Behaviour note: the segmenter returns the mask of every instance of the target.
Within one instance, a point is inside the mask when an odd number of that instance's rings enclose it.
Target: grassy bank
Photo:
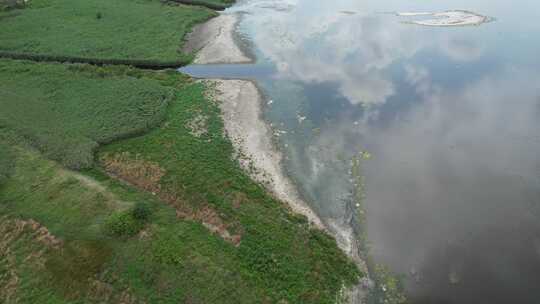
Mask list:
[[[338,248],[335,241],[322,232],[309,229],[306,218],[292,214],[245,175],[231,158],[232,145],[223,135],[223,127],[218,107],[205,97],[205,86],[200,83],[191,83],[180,91],[175,102],[171,104],[166,122],[160,127],[143,136],[111,144],[100,150],[99,157],[102,164],[109,172],[144,187],[177,209],[181,218],[193,217],[190,213],[202,209],[212,209],[229,233],[239,236],[241,240],[235,254],[239,260],[239,266],[249,275],[249,280],[267,292],[272,302],[285,299],[294,303],[331,303],[344,282],[352,283],[358,271]],[[141,161],[158,165],[164,174],[153,182],[149,181],[146,174],[134,175],[124,170]],[[204,122],[198,126],[200,132],[193,132],[193,120]],[[182,76],[171,74],[172,85],[179,82]],[[215,219],[202,217],[202,223]]]
[[[118,0],[114,1],[102,0],[33,0],[23,9],[17,9],[0,12],[0,51],[25,54],[40,54],[52,56],[68,56],[84,58],[97,58],[111,60],[151,60],[157,63],[162,62],[189,61],[191,55],[181,53],[184,38],[194,24],[202,22],[214,16],[215,12],[204,7],[175,4],[165,4],[157,0]]]
[[[359,275],[358,270],[337,247],[335,240],[321,231],[310,229],[305,218],[290,213],[284,205],[267,194],[262,187],[252,182],[231,158],[232,145],[223,135],[223,127],[218,108],[210,98],[211,89],[177,72],[147,72],[125,67],[101,67],[3,61],[0,69],[2,114],[6,122],[0,130],[0,153],[11,155],[10,168],[0,191],[0,215],[4,231],[17,231],[4,239],[3,254],[0,260],[0,295],[8,295],[22,303],[218,303],[334,303],[341,287],[355,282]],[[101,136],[139,119],[161,122],[149,131],[136,137],[118,140],[98,148],[97,165],[81,173],[69,171],[50,159],[55,157],[29,139],[26,130],[67,129],[86,138]],[[167,97],[167,103],[155,102],[153,98],[137,98],[138,87]],[[125,114],[141,107],[152,115]],[[70,142],[60,142],[51,146],[71,150]],[[39,113],[54,115],[41,118]],[[52,131],[45,134],[57,138]]]

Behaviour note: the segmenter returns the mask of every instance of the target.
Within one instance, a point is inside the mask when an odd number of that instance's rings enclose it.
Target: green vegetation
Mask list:
[[[21,60],[28,60],[38,62],[78,63],[84,63],[96,65],[127,65],[139,68],[157,70],[171,68],[177,68],[186,65],[191,61],[191,57],[187,57],[174,61],[152,60],[130,59],[116,59],[100,58],[80,57],[61,55],[38,54],[28,53],[23,53],[0,51],[0,58],[16,59]]]
[[[371,278],[374,282],[375,286],[371,289],[367,299],[367,304],[402,304],[407,303],[404,291],[404,277],[391,272],[388,268],[380,264],[376,264],[370,259],[368,259],[370,264],[370,272]]]
[[[100,144],[146,131],[160,123],[164,117],[167,105],[173,96],[171,90],[160,85],[155,81],[148,79],[139,79],[135,77],[117,77],[105,68],[77,65],[43,64],[5,60],[0,60],[0,125],[6,126],[16,131],[48,157],[61,162],[66,166],[72,168],[86,168],[91,166],[94,158],[93,151]]]
[[[0,0],[0,12],[2,11],[6,11],[16,9],[21,9],[26,7],[26,1],[22,0]]]
[[[365,204],[365,196],[366,190],[363,172],[363,163],[372,157],[370,153],[366,151],[360,151],[356,154],[352,156],[351,163],[351,178],[353,182],[352,197],[352,201],[355,205],[356,209],[354,216],[354,227],[360,247],[359,248],[361,257],[366,263],[370,277],[375,287],[369,289],[369,292],[366,298],[366,303],[371,304],[402,304],[407,302],[404,290],[403,277],[391,272],[388,268],[383,265],[376,263],[370,254],[370,249],[367,234],[367,228]]]
[[[3,183],[11,174],[13,167],[13,156],[11,152],[6,145],[0,142],[0,188]]]
[[[232,5],[235,1],[236,0],[172,0],[172,1],[184,4],[191,5],[196,5],[208,7],[208,8],[218,10],[223,10],[228,7]]]
[[[106,233],[117,236],[132,236],[136,234],[141,230],[144,225],[144,222],[134,217],[131,212],[119,212],[115,213],[108,218],[105,224],[105,229]]]
[[[139,202],[131,209],[113,213],[105,222],[105,232],[111,235],[118,236],[132,236],[136,234],[143,228],[150,216],[151,212],[150,208],[147,204]]]
[[[232,145],[223,135],[223,127],[217,106],[207,98],[205,85],[177,72],[150,72],[124,67],[101,67],[36,63],[2,60],[0,69],[2,114],[3,120],[0,130],[0,153],[11,155],[11,175],[5,181],[0,192],[0,216],[13,221],[35,221],[47,229],[49,243],[43,243],[31,229],[12,239],[5,247],[16,260],[40,257],[32,263],[0,262],[0,274],[13,272],[21,283],[14,287],[0,277],[0,291],[8,290],[21,303],[118,303],[122,299],[138,303],[334,303],[342,286],[351,284],[359,278],[358,270],[337,247],[335,240],[323,232],[311,229],[304,217],[292,214],[261,187],[250,180],[231,158]],[[126,139],[114,135],[117,141],[98,147],[98,163],[82,174],[64,169],[59,164],[44,158],[56,159],[55,155],[28,139],[28,130],[37,132],[48,125],[53,129],[68,128],[83,138],[107,134],[106,130],[121,129],[122,121],[136,122],[145,116],[130,114],[129,109],[143,106],[154,128],[143,135]],[[188,122],[199,116],[207,117],[207,132],[193,136]],[[167,96],[158,102],[138,97],[138,86],[152,92],[150,96]],[[62,142],[63,149],[71,150],[70,141]],[[55,138],[56,133],[50,131],[47,138]],[[125,120],[120,116],[114,121],[115,114],[126,115]],[[18,103],[11,101],[16,95]]]
[[[225,223],[227,228],[241,234],[241,241],[235,253],[240,269],[244,269],[251,282],[266,292],[273,302],[284,299],[293,303],[332,303],[342,284],[354,282],[358,274],[356,268],[337,247],[335,241],[320,231],[309,229],[305,221],[300,220],[283,208],[282,204],[266,194],[263,188],[253,183],[231,159],[232,149],[231,143],[223,136],[223,127],[218,107],[204,97],[205,85],[201,83],[185,83],[182,75],[172,74],[161,83],[173,87],[183,87],[177,91],[176,101],[170,105],[166,122],[160,127],[145,135],[111,144],[100,149],[100,158],[104,166],[137,184],[144,184],[144,180],[124,173],[119,167],[129,166],[138,159],[143,159],[148,163],[157,164],[165,173],[157,182],[157,194],[178,209],[195,210],[208,207],[213,209]],[[207,116],[207,132],[199,137],[192,136],[188,124],[192,118],[200,115]],[[120,161],[114,155],[132,155]],[[115,166],[110,165],[112,159]]]
[[[0,236],[0,303],[291,303],[335,303],[343,287],[356,283],[361,274],[327,233],[311,228],[306,218],[292,213],[245,174],[232,158],[233,147],[224,135],[219,109],[209,97],[211,88],[175,71],[145,71],[122,65],[100,67],[83,64],[40,63],[0,58]],[[180,51],[183,38],[193,25],[216,15],[208,8],[146,0],[34,0],[24,5],[2,6],[0,12],[0,56],[38,61],[85,62],[96,64],[128,64],[132,66],[156,68],[190,60],[191,56]],[[178,0],[217,9],[230,5],[233,0]],[[193,133],[194,119],[200,129]]]
[[[202,22],[214,16],[215,12],[199,6],[170,5],[156,0],[32,0],[25,9],[0,12],[1,29],[0,34],[0,51],[28,54],[38,54],[87,58],[145,60],[152,60],[157,63],[165,61],[189,61],[191,55],[181,53],[182,40],[194,24]]]

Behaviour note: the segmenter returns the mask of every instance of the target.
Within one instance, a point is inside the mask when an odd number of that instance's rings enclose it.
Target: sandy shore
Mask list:
[[[254,81],[244,80],[205,79],[214,94],[214,100],[219,103],[226,133],[232,142],[235,150],[235,156],[244,170],[251,178],[265,186],[267,190],[290,207],[291,211],[306,216],[311,224],[320,229],[327,231],[335,237],[339,246],[348,256],[352,258],[363,271],[367,273],[367,267],[358,254],[356,240],[351,229],[330,221],[327,227],[318,216],[300,196],[295,185],[285,173],[282,166],[283,155],[276,146],[273,140],[273,132],[262,116],[263,98]],[[189,52],[198,51],[194,64],[234,63],[249,63],[254,62],[238,45],[234,35],[239,16],[231,14],[223,14],[195,28],[190,35],[184,51]],[[362,303],[365,298],[367,283],[363,280],[362,285],[342,290],[351,303]]]
[[[324,230],[324,226],[319,218],[300,197],[292,181],[287,177],[282,168],[282,155],[272,142],[272,131],[262,117],[262,97],[257,87],[252,81],[242,80],[207,80],[215,89],[215,99],[219,104],[222,114],[226,133],[233,143],[239,163],[251,177],[265,186],[277,198],[287,203],[294,212],[305,215],[311,223],[319,228]]]
[[[219,16],[209,20],[208,22],[196,26],[188,36],[187,41],[183,49],[187,54],[198,50],[194,63],[197,64],[212,64],[225,63],[229,64],[236,63],[252,63],[253,61],[238,45],[234,36],[235,30],[239,17],[235,14],[220,14]]]
[[[226,134],[232,141],[236,156],[242,168],[249,174],[251,178],[264,185],[275,197],[288,204],[292,211],[306,216],[312,225],[320,229],[330,232],[336,239],[340,248],[355,262],[364,273],[369,273],[366,264],[359,256],[356,241],[351,228],[347,228],[330,221],[327,228],[306,202],[302,200],[294,184],[283,171],[282,163],[283,155],[276,147],[272,139],[273,134],[271,129],[262,116],[262,109],[263,99],[254,82],[247,80],[233,80],[211,79],[206,81],[215,94],[213,99],[218,103],[221,110]],[[367,293],[367,287],[371,285],[369,279],[362,279],[360,285],[347,288],[342,291],[346,296],[351,304],[363,303]]]

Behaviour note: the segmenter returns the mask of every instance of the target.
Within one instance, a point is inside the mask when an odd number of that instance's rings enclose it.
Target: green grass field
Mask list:
[[[7,145],[3,144],[5,143],[0,142],[0,187],[2,186],[3,182],[5,182],[11,174],[12,173],[13,165],[13,156]]]
[[[7,60],[0,60],[0,126],[5,126],[16,130],[30,143],[50,158],[61,162],[71,168],[83,168],[91,166],[93,161],[93,152],[99,144],[146,131],[160,123],[165,116],[166,106],[173,96],[171,89],[160,85],[157,81],[149,79],[141,79],[134,76],[125,76],[117,77],[105,68],[77,65],[45,64]]]
[[[0,51],[94,58],[168,61],[185,60],[192,55],[181,52],[184,37],[194,24],[202,22],[214,16],[215,12],[203,7],[174,4],[164,4],[157,0],[31,0],[27,8],[0,12]]]
[[[22,303],[131,303],[335,303],[341,288],[356,281],[360,272],[337,246],[334,239],[322,232],[310,229],[304,217],[291,214],[284,205],[267,194],[263,188],[250,180],[231,157],[232,145],[224,136],[218,107],[207,97],[205,85],[176,72],[150,72],[124,67],[101,68],[82,65],[39,64],[4,60],[0,72],[4,94],[0,96],[3,117],[12,119],[0,128],[0,155],[9,155],[10,161],[4,162],[7,174],[0,186],[0,230],[6,231],[0,259],[0,303],[8,295]],[[95,168],[79,172],[69,171],[50,159],[55,156],[35,149],[43,147],[27,140],[24,124],[38,131],[49,123],[52,128],[72,127],[80,133],[99,135],[108,128],[95,130],[96,126],[108,125],[127,103],[138,109],[140,101],[148,101],[150,108],[162,108],[162,104],[147,98],[138,99],[137,87],[167,95],[168,100],[161,124],[145,134],[99,146]],[[55,246],[43,241],[38,232],[29,228],[15,229],[31,219],[36,221],[61,243]],[[195,135],[190,127],[194,117],[203,117],[205,132]],[[242,238],[235,243],[209,226],[221,225],[232,235]],[[135,210],[139,203],[149,207],[143,220]],[[14,98],[13,94],[5,94],[7,87],[25,98]],[[94,81],[100,84],[92,89],[84,89]],[[119,180],[111,178],[106,172],[116,173]],[[53,99],[43,96],[43,92],[58,97]],[[94,120],[86,118],[94,111]],[[112,88],[97,91],[100,86]],[[14,275],[19,283],[12,285]],[[128,186],[124,180],[139,187]],[[123,118],[114,122],[122,125]],[[192,216],[181,214],[190,211]]]

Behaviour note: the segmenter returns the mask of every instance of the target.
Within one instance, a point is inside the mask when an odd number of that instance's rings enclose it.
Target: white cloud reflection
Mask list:
[[[400,24],[384,22],[383,15],[347,15],[339,12],[344,9],[359,9],[359,5],[355,7],[345,6],[351,1],[342,1],[342,5],[327,1],[299,1],[304,9],[284,12],[272,12],[270,17],[264,14],[251,18],[247,18],[247,27],[254,26],[258,29],[253,38],[255,43],[264,56],[273,62],[279,69],[278,77],[314,84],[326,82],[338,83],[341,94],[354,104],[381,104],[396,91],[384,70],[397,60],[409,57],[422,47],[422,40],[415,38],[415,31]]]
[[[483,294],[474,282],[474,278],[488,276],[481,284],[504,298],[509,289],[512,295],[527,294],[519,292],[533,287],[527,282],[536,282],[540,276],[522,267],[524,262],[536,266],[540,257],[530,260],[535,254],[534,242],[540,240],[535,234],[540,228],[540,208],[535,201],[538,197],[538,184],[540,180],[540,136],[536,135],[540,127],[540,76],[538,72],[512,68],[501,68],[497,74],[485,75],[456,89],[432,82],[426,67],[407,65],[407,80],[414,87],[419,99],[412,108],[402,112],[389,123],[381,125],[373,121],[344,116],[331,128],[325,129],[316,144],[332,143],[333,155],[350,153],[351,147],[368,147],[374,156],[366,165],[368,220],[368,233],[377,259],[391,265],[395,271],[406,273],[415,268],[430,284],[429,290],[422,285],[409,285],[415,292],[439,296],[456,288],[465,288],[457,296],[465,296],[464,301]],[[448,275],[452,271],[469,284],[456,287],[448,285]],[[479,257],[483,259],[482,265],[476,264]],[[500,261],[505,261],[503,271]],[[468,295],[467,290],[476,290]]]
[[[447,56],[456,61],[464,62],[468,62],[473,61],[479,58],[484,54],[485,48],[477,41],[470,39],[464,39],[457,37],[446,37],[440,42],[441,49]]]
[[[300,135],[287,137],[292,166],[303,189],[316,199],[317,211],[333,220],[345,217],[343,198],[347,191],[347,175],[337,162],[340,155],[348,156],[366,147],[374,156],[367,164],[368,230],[378,260],[389,263],[395,271],[407,273],[413,265],[418,271],[431,270],[439,276],[430,287],[423,288],[423,292],[442,292],[436,288],[449,288],[447,272],[455,265],[460,269],[476,269],[504,277],[498,282],[472,279],[462,287],[481,291],[482,285],[488,286],[492,295],[507,288],[528,288],[528,282],[538,282],[539,278],[520,268],[519,259],[535,264],[522,254],[531,248],[515,243],[540,244],[540,237],[527,242],[531,231],[539,231],[540,204],[531,212],[530,201],[537,201],[540,178],[540,135],[540,76],[537,71],[502,67],[502,63],[487,67],[479,60],[487,55],[513,54],[518,49],[496,44],[492,38],[496,30],[485,27],[486,32],[412,27],[362,9],[363,1],[287,1],[293,8],[246,18],[246,27],[257,26],[252,37],[260,53],[278,67],[278,82],[300,84],[337,84],[338,92],[353,104],[371,105],[359,116],[358,107],[346,105],[341,110],[329,100],[327,105],[287,100],[287,88],[279,87],[288,113],[308,108],[326,116],[312,127],[320,128],[320,135],[308,140]],[[498,273],[502,260],[507,273],[524,273],[523,279]],[[486,258],[480,265],[471,265],[470,256]],[[453,245],[452,256],[436,256]],[[463,74],[462,64],[467,64],[473,73]],[[308,113],[300,113],[308,117],[303,126],[311,122]],[[342,14],[345,9],[357,14]],[[467,296],[468,289],[459,294]],[[395,111],[395,116],[384,116]]]

